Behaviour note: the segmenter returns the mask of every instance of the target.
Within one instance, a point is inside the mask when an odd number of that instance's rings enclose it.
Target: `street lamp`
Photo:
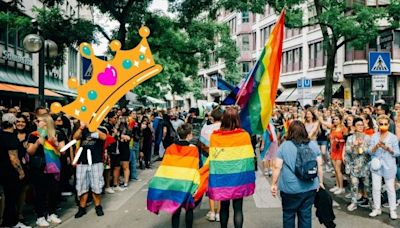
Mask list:
[[[44,40],[40,35],[36,34],[29,34],[24,38],[23,43],[23,45],[26,50],[31,53],[38,53],[39,55],[39,96],[40,106],[44,107],[45,106],[45,102],[44,89],[45,87],[44,68],[45,60],[44,62],[45,55],[45,53],[47,57],[53,57],[57,56],[58,52],[58,48],[56,43],[54,41],[48,40]]]

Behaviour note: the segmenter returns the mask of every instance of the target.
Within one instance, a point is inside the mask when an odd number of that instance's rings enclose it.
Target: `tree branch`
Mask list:
[[[96,27],[103,36],[109,41],[111,41],[112,40],[104,30],[101,26],[96,24],[95,27],[96,25]]]
[[[337,45],[337,49],[338,49],[345,44],[354,40],[357,39],[357,36],[355,36],[344,40],[340,43]]]

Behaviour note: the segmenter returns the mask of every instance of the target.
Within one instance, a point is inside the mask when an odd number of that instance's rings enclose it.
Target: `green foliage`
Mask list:
[[[8,25],[9,29],[13,32],[18,31],[24,31],[30,24],[31,23],[29,18],[25,16],[21,16],[17,13],[13,12],[6,12],[0,11],[0,26],[5,27]]]
[[[34,8],[34,12],[37,14],[36,18],[39,26],[41,30],[41,35],[46,39],[52,40],[57,43],[58,49],[58,56],[54,58],[46,58],[46,66],[49,68],[55,67],[56,68],[60,67],[64,64],[65,60],[64,52],[65,48],[73,45],[78,45],[82,42],[90,42],[94,40],[94,33],[97,27],[89,21],[84,19],[66,18],[58,7],[48,9]]]

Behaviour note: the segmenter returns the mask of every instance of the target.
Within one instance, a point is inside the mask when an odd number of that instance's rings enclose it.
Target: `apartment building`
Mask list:
[[[382,31],[377,40],[366,45],[360,51],[348,45],[342,46],[337,52],[333,87],[334,97],[343,99],[346,105],[350,106],[355,100],[363,104],[369,104],[378,96],[392,104],[400,99],[400,82],[397,78],[400,74],[400,29],[388,30],[382,24]],[[312,80],[312,88],[308,95],[308,102],[312,102],[318,96],[323,97],[324,89],[325,73],[327,58],[322,45],[322,35],[319,25],[300,29],[285,29],[285,34],[283,48],[280,87],[281,93],[277,99],[277,103],[294,102],[302,100],[301,94],[297,88],[297,80],[304,77]],[[238,62],[242,74],[246,75],[250,70],[259,56],[265,43],[269,36],[277,18],[277,14],[267,5],[262,15],[243,12],[221,12],[217,20],[229,25],[232,36],[240,51]],[[389,91],[379,93],[371,91],[371,77],[368,73],[368,52],[377,50],[390,52],[392,73],[389,77]],[[206,69],[202,69],[199,73],[203,83],[203,93],[209,101],[219,100],[224,92],[217,89],[215,77],[223,77],[223,71],[225,67],[223,60],[216,60]],[[315,7],[311,4],[303,4],[304,20],[312,20],[316,15]],[[388,1],[368,0],[364,3],[371,7],[388,4]]]
[[[38,102],[39,63],[38,54],[32,54],[25,51],[22,43],[24,36],[20,35],[18,31],[11,30],[6,26],[0,27],[0,105],[7,106],[14,106],[16,105],[28,108],[32,110]],[[78,51],[77,47],[68,47],[65,53],[65,63],[60,69],[55,69],[48,73],[45,71],[45,94],[48,107],[52,101],[66,102],[76,97],[76,91],[68,89],[67,82],[70,77],[76,77],[80,79],[82,74],[81,65],[81,57]],[[62,5],[58,5],[63,11],[64,15],[71,17],[84,18],[93,21],[93,14],[90,7],[80,5],[76,0],[65,0]],[[40,8],[44,7],[42,1],[36,0],[23,0],[20,8],[20,12],[34,19],[35,15],[32,9],[36,7]],[[0,5],[3,11],[7,11],[6,4],[7,0],[1,0]]]

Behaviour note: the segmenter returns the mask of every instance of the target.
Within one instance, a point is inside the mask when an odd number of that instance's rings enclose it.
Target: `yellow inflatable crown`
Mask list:
[[[93,69],[92,76],[89,82],[82,86],[78,87],[77,83],[68,82],[70,89],[77,89],[77,99],[68,105],[62,106],[57,102],[51,104],[51,112],[56,113],[63,112],[80,120],[86,123],[90,131],[95,131],[116,102],[129,91],[141,83],[161,72],[162,66],[156,65],[152,56],[151,51],[146,38],[149,36],[150,32],[149,28],[142,26],[139,31],[139,33],[142,39],[138,46],[130,50],[121,50],[121,43],[117,40],[113,40],[109,45],[112,51],[116,52],[115,57],[109,61],[105,61],[96,57],[90,44],[86,43],[82,43],[79,48],[82,56],[91,60]]]

